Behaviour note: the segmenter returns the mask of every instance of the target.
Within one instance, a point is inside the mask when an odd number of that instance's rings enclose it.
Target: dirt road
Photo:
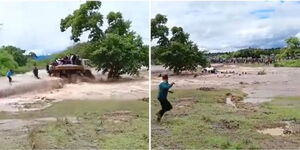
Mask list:
[[[161,66],[152,66],[152,89],[156,89],[161,79],[158,75],[167,73],[170,75],[169,80],[176,83],[174,88],[192,88],[209,87],[218,88],[239,89],[248,94],[247,98],[243,101],[248,102],[256,103],[268,101],[275,97],[282,96],[300,96],[300,82],[299,78],[300,74],[300,68],[277,68],[269,66],[261,67],[245,67],[233,65],[221,65],[213,65],[217,68],[218,72],[217,74],[208,74],[200,75],[196,77],[193,75],[187,75],[173,76],[171,72],[167,71]],[[264,75],[258,75],[258,72],[264,72]]]

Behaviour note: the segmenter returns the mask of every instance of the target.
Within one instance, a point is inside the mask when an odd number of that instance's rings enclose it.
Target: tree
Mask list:
[[[283,48],[281,53],[276,56],[279,58],[289,58],[294,59],[298,57],[300,57],[300,42],[299,38],[295,37],[291,37],[285,40],[287,45],[287,47]]]
[[[15,62],[17,62],[18,66],[25,66],[27,63],[27,58],[24,54],[25,52],[26,51],[19,48],[12,46],[4,46],[0,49],[3,51],[5,51],[12,56]]]
[[[170,37],[170,42],[165,46],[159,47],[156,54],[158,59],[164,66],[164,67],[174,71],[173,72],[177,74],[178,74],[185,70],[192,71],[196,71],[198,66],[198,65],[205,66],[207,65],[207,61],[205,55],[204,57],[204,52],[200,51],[197,45],[190,40],[189,39],[189,34],[184,32],[182,28],[180,27],[176,27],[176,26],[171,29],[172,35],[171,39]]]
[[[110,12],[107,17],[109,21],[109,26],[105,32],[105,36],[103,40],[99,41],[99,47],[92,55],[92,60],[97,66],[98,71],[102,70],[102,73],[108,73],[108,78],[119,78],[121,74],[125,74],[126,73],[131,75],[135,75],[139,73],[138,71],[142,65],[145,65],[145,60],[143,60],[148,53],[144,50],[148,50],[144,44],[143,46],[142,38],[132,31],[130,31],[130,21],[125,21],[120,13]]]
[[[167,50],[163,51],[159,57],[160,61],[163,63],[164,67],[169,68],[167,69],[173,70],[174,73],[178,74],[185,70],[192,71],[196,71],[199,64],[200,65],[205,66],[206,64],[206,60],[204,57],[203,53],[199,51],[198,47],[194,44],[185,44],[177,42],[171,42]]]
[[[99,10],[101,6],[101,2],[99,1],[87,1],[87,2],[81,5],[79,9],[75,10],[72,15],[68,15],[65,19],[61,19],[60,28],[62,32],[66,31],[69,28],[71,28],[71,32],[72,34],[70,38],[75,42],[76,42],[80,41],[80,37],[84,32],[89,31],[89,37],[88,35],[89,40],[93,41],[97,41],[103,37],[103,32],[101,28],[103,24],[103,15],[99,12],[97,11]]]
[[[16,69],[18,65],[16,61],[15,63],[15,61],[12,55],[11,56],[8,52],[1,50],[0,51],[0,75],[5,75],[5,74],[9,69],[13,69],[12,70]]]
[[[167,36],[169,35],[169,30],[166,24],[168,20],[166,16],[161,14],[158,14],[154,17],[156,18],[151,19],[151,40],[156,39],[158,39],[158,42],[157,42],[160,46],[164,46],[168,44],[169,41]]]
[[[300,42],[299,38],[295,37],[291,37],[286,40],[287,48],[290,49],[296,49],[300,47]]]

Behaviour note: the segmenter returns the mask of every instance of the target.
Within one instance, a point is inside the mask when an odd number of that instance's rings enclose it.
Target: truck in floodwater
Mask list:
[[[91,71],[91,64],[89,60],[87,59],[81,59],[80,63],[74,64],[61,64],[53,65],[53,64],[49,66],[49,70],[48,72],[50,76],[59,77],[63,77],[71,79],[72,78],[77,78],[78,76],[83,77],[87,77],[91,79],[95,79],[95,78]]]

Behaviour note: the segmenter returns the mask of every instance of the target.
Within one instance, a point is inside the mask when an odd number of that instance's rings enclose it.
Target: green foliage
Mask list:
[[[4,76],[6,72],[10,69],[12,69],[14,73],[24,73],[29,71],[32,69],[33,65],[35,65],[39,68],[44,68],[49,61],[51,60],[49,59],[41,61],[36,61],[33,59],[37,58],[37,55],[33,52],[28,53],[28,55],[25,55],[25,50],[12,46],[2,46],[2,48],[0,48],[0,75]]]
[[[199,51],[196,45],[191,43],[187,44],[183,44],[179,42],[170,42],[170,45],[164,49],[160,49],[160,51],[162,51],[158,57],[158,58],[164,65],[164,67],[168,68],[174,71],[174,73],[179,73],[182,71],[187,70],[192,71],[196,71],[198,65],[202,65],[204,66],[206,65],[206,61],[204,58],[203,53]]]
[[[109,25],[105,32],[106,33],[111,33],[119,35],[125,35],[129,33],[130,26],[131,22],[127,20],[127,21],[124,20],[121,13],[119,12],[110,12],[107,16],[108,25]]]
[[[141,39],[134,36],[135,35],[122,36],[115,34],[107,34],[105,38],[101,41],[99,48],[94,52],[91,60],[97,65],[97,69],[102,70],[102,74],[108,72],[108,78],[117,78],[122,74],[129,73],[127,74],[133,75],[138,74],[138,69],[141,68],[142,64],[141,58],[143,45],[142,47],[141,43]]]
[[[144,66],[148,68],[149,70],[149,46],[147,45],[143,45],[141,48],[141,56],[139,57],[142,63],[142,66]]]
[[[300,67],[300,59],[295,59],[297,60],[283,60],[279,61],[274,64],[275,67]]]
[[[226,52],[210,53],[206,55],[210,58],[219,59],[221,59],[226,60],[234,58],[260,58],[269,57],[273,57],[281,53],[281,49],[279,48],[262,49],[260,48],[247,48],[245,49],[241,49],[234,52]]]
[[[0,50],[0,75],[5,75],[8,70],[10,69],[15,70],[18,66],[17,61],[16,63],[12,55],[5,51]]]
[[[197,46],[193,41],[189,40],[189,34],[184,32],[183,28],[174,26],[171,29],[172,36],[169,40],[167,37],[169,32],[167,26],[166,27],[167,20],[166,16],[157,13],[156,17],[151,20],[151,40],[158,39],[157,43],[158,45],[152,47],[153,52],[152,57],[153,57],[152,61],[156,64],[161,63],[166,68],[173,70],[174,73],[178,74],[185,70],[192,71],[196,71],[198,66],[198,65],[205,66],[207,65],[207,61],[205,55],[204,57],[204,52],[200,51]]]
[[[167,36],[169,35],[169,30],[167,26],[164,24],[166,24],[168,19],[167,18],[166,16],[161,14],[158,14],[154,17],[156,18],[151,19],[151,40],[156,39],[158,39],[158,42],[156,42],[160,45],[167,45],[169,41]]]
[[[61,19],[61,21],[60,28],[62,32],[66,31],[69,28],[71,28],[71,34],[72,32],[71,39],[75,42],[76,42],[80,41],[80,37],[84,32],[89,31],[89,35],[88,38],[93,41],[96,41],[102,38],[103,34],[103,32],[100,27],[103,25],[103,15],[97,11],[101,8],[101,2],[99,1],[87,1],[87,2],[81,5],[79,9],[75,10],[72,15],[67,16],[65,19]]]
[[[2,48],[0,48],[0,51],[5,51],[9,54],[13,56],[13,59],[16,60],[14,61],[18,63],[18,66],[25,66],[27,62],[27,58],[25,54],[24,54],[25,52],[26,51],[19,48],[12,46],[2,46]]]
[[[295,37],[291,37],[286,40],[288,50],[289,49],[295,49],[300,48],[300,42],[299,38]]]
[[[142,38],[136,34],[132,31],[130,31],[130,22],[124,20],[121,13],[117,12],[110,12],[107,16],[108,21],[109,25],[105,32],[105,37],[97,43],[95,44],[97,48],[92,54],[91,60],[96,64],[98,71],[102,70],[102,73],[108,73],[108,78],[119,78],[121,74],[125,74],[126,73],[130,75],[135,75],[139,73],[139,69],[144,65],[146,65],[143,59],[148,56],[148,53],[144,51],[149,49],[143,45]]]
[[[300,58],[300,42],[299,38],[295,37],[291,37],[286,40],[287,47],[283,48],[282,47],[281,53],[277,55],[277,58],[282,59],[288,58],[291,59]]]
[[[274,55],[278,54],[279,50],[280,49],[266,49],[252,48],[248,48],[246,49],[242,49],[235,52],[233,52],[232,57],[237,58],[241,57],[244,58],[249,58],[247,57],[256,58],[261,58],[263,56],[267,56]]]

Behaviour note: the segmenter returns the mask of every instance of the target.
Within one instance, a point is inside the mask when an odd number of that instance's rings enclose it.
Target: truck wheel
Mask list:
[[[86,77],[90,78],[91,79],[95,79],[94,75],[92,74],[90,70],[85,70],[84,75]]]

